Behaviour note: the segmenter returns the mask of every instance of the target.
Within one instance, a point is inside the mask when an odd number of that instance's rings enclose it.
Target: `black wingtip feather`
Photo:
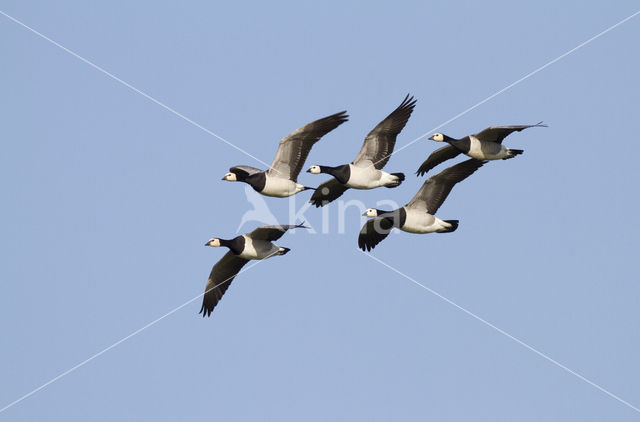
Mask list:
[[[346,110],[339,112],[329,116],[324,119],[331,120],[333,120],[339,125],[347,121],[348,121],[349,115],[345,114],[348,112]]]
[[[209,309],[205,307],[204,302],[199,313],[200,314],[202,314],[202,317],[210,317],[211,314],[213,310],[213,308]]]
[[[415,106],[417,102],[417,101],[413,96],[409,96],[412,95],[408,93],[404,100],[396,110],[396,111],[405,110],[410,110],[412,111]]]
[[[425,174],[431,169],[426,167],[424,162],[415,173],[417,177],[421,177],[425,175]]]
[[[308,201],[317,208],[322,207],[330,203],[330,201],[325,200],[321,198],[313,198],[313,197]]]
[[[394,111],[389,114],[385,120],[393,116],[400,119],[393,124],[393,129],[388,128],[394,131],[401,131],[405,126],[413,111],[417,101],[414,97],[408,94],[403,101]]]

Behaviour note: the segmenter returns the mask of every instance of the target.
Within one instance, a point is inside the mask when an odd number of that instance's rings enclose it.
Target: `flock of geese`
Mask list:
[[[306,190],[315,190],[309,201],[318,208],[324,206],[340,197],[349,189],[372,189],[380,187],[393,188],[399,186],[405,179],[404,173],[389,173],[382,170],[393,153],[397,136],[405,126],[417,101],[408,95],[401,104],[367,135],[359,153],[351,163],[334,166],[312,165],[306,172],[313,174],[327,174],[333,177],[315,188],[297,183],[298,176],[313,145],[325,135],[348,120],[345,110],[310,123],[296,130],[282,139],[270,168],[263,170],[244,165],[232,166],[222,180],[248,183],[259,194],[274,197],[288,197]],[[438,165],[461,154],[471,158],[452,166],[427,179],[413,198],[401,208],[388,211],[373,208],[367,209],[363,215],[370,218],[363,226],[358,237],[358,246],[364,251],[373,250],[394,228],[411,233],[446,233],[456,231],[459,220],[441,220],[435,214],[455,185],[468,177],[490,160],[511,159],[524,151],[508,148],[501,143],[509,134],[533,127],[547,127],[541,123],[533,125],[492,126],[478,133],[456,139],[437,132],[428,139],[449,144],[432,153],[419,167],[416,174],[421,177]],[[250,232],[231,239],[211,238],[204,246],[225,247],[230,249],[213,267],[206,286],[200,313],[204,316],[209,316],[226,291],[233,279],[250,260],[261,260],[288,253],[290,249],[273,244],[290,229],[305,228],[304,224],[261,226]]]

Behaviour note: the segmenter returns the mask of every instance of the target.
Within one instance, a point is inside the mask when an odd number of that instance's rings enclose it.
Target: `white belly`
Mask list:
[[[245,259],[252,260],[260,260],[268,258],[277,255],[280,248],[271,242],[267,241],[258,240],[254,240],[246,235],[243,235],[245,239],[245,243],[243,252],[238,256]]]
[[[266,180],[265,186],[261,192],[263,195],[275,197],[287,197],[292,195],[301,191],[304,187],[291,180],[267,175]]]
[[[450,225],[442,220],[424,211],[412,210],[407,210],[407,216],[404,224],[400,229],[406,232],[419,234],[432,233],[448,228]]]
[[[350,170],[350,176],[346,186],[355,189],[372,189],[380,186],[381,171],[376,169],[373,165],[368,165],[361,167],[356,166],[352,164],[349,164]]]
[[[406,232],[413,233],[427,233],[431,232],[430,228],[433,224],[435,220],[435,217],[425,211],[411,210],[407,210],[406,220],[405,220],[404,224],[400,229]]]
[[[473,158],[480,160],[495,160],[504,158],[508,156],[508,148],[500,144],[488,142],[482,143],[476,138],[474,136],[470,136],[470,149],[467,155]]]

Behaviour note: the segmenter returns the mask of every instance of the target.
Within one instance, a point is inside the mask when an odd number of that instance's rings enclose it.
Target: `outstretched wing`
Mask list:
[[[285,137],[280,141],[278,149],[273,162],[268,172],[269,176],[279,177],[296,181],[303,165],[313,145],[326,134],[348,120],[348,115],[343,111],[310,123],[298,129]]]
[[[386,238],[394,227],[394,222],[393,217],[377,217],[367,221],[363,226],[358,237],[358,247],[364,251],[371,251],[379,243]]]
[[[339,182],[334,178],[333,178],[328,181],[323,183],[317,187],[314,193],[311,197],[309,202],[313,204],[316,207],[320,207],[324,206],[333,201],[342,195],[349,188],[343,184]]]
[[[257,228],[248,234],[249,237],[256,240],[273,241],[277,240],[285,234],[287,230],[298,228],[309,228],[300,223],[299,225],[273,225],[261,226]]]
[[[430,214],[435,214],[451,191],[455,184],[467,178],[486,162],[474,159],[469,159],[446,169],[434,176],[426,180],[418,192],[406,206],[409,208],[423,209]]]
[[[239,165],[241,166],[235,166],[229,169],[230,172],[235,174],[244,178],[253,174],[262,172],[262,170],[249,166],[243,165]]]
[[[501,144],[504,139],[509,135],[514,132],[518,132],[528,128],[535,127],[547,127],[547,125],[542,124],[542,121],[534,125],[524,125],[502,126],[492,126],[478,133],[473,135],[474,136],[481,141],[489,142],[493,142]]]
[[[406,124],[416,104],[416,100],[408,94],[400,105],[387,117],[382,121],[366,136],[362,147],[353,163],[359,166],[373,164],[376,169],[381,169],[385,166],[393,152],[397,136]]]
[[[419,168],[416,173],[418,176],[422,176],[430,170],[443,162],[448,160],[454,158],[462,152],[460,150],[451,145],[446,146],[438,149],[431,154],[422,164]]]
[[[214,265],[210,274],[205,290],[202,306],[200,312],[204,316],[210,316],[213,310],[224,294],[234,278],[248,261],[248,260],[241,258],[229,251],[223,257],[223,258]]]

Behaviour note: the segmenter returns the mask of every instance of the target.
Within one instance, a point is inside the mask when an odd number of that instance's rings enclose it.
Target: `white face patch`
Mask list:
[[[222,180],[231,181],[237,181],[237,177],[235,173],[226,173],[222,179]]]
[[[437,142],[443,142],[444,140],[444,135],[441,133],[436,133],[429,138],[430,139]]]
[[[206,245],[208,246],[215,247],[220,247],[220,240],[217,238],[211,238],[207,243]]]
[[[321,170],[319,166],[318,165],[314,165],[310,167],[308,171],[313,174],[320,174],[321,172]]]
[[[365,211],[364,216],[369,217],[377,217],[378,215],[378,213],[376,209],[375,209],[370,208]]]

